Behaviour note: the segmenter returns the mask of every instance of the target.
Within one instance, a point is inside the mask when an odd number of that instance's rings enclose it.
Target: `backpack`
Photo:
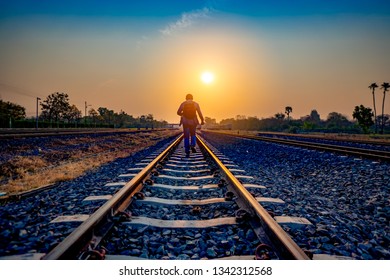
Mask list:
[[[183,107],[183,116],[187,119],[192,119],[196,118],[196,107],[194,102],[186,102]]]

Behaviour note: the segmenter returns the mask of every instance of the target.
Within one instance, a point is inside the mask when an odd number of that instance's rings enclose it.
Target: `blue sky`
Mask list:
[[[15,1],[8,1],[2,4],[3,8],[1,14],[2,16],[29,15],[33,14],[44,15],[54,15],[59,16],[66,15],[89,16],[158,16],[167,16],[180,14],[181,12],[196,9],[203,6],[203,1],[182,1],[178,0],[174,1],[153,1],[149,0],[139,1],[129,1],[121,0],[111,1],[89,0],[79,1],[75,0],[61,1],[41,0],[37,1],[17,0]]]
[[[362,0],[330,0],[326,1],[314,0],[300,0],[290,1],[286,0],[272,1],[235,0],[195,1],[186,0],[164,1],[148,0],[136,1],[116,0],[112,1],[88,0],[79,1],[75,0],[62,1],[42,0],[37,1],[29,0],[1,1],[1,16],[30,15],[28,14],[52,15],[102,16],[100,15],[113,16],[173,16],[184,12],[206,7],[214,8],[225,12],[239,14],[247,16],[290,16],[320,14],[344,14],[348,13],[359,14],[377,14],[388,15],[390,12],[389,2],[386,0],[376,0],[372,1]]]
[[[47,1],[0,1],[0,62],[0,98],[26,106],[29,115],[35,114],[35,95],[44,98],[52,92],[61,91],[68,93],[71,101],[81,110],[86,101],[96,109],[101,106],[117,111],[122,110],[135,116],[152,113],[156,118],[175,122],[177,107],[186,92],[191,92],[202,105],[205,115],[219,120],[239,115],[267,117],[283,111],[285,106],[293,107],[292,117],[300,118],[315,108],[324,119],[332,111],[343,113],[350,118],[355,105],[372,106],[372,98],[367,87],[372,82],[382,83],[390,80],[390,1],[349,1],[345,0],[311,1],[241,1],[235,0],[183,1]],[[212,84],[204,85],[199,80],[199,75],[206,70],[214,72],[216,78]]]

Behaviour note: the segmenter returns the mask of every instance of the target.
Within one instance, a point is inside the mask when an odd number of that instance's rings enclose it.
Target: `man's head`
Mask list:
[[[186,96],[186,100],[193,100],[193,98],[192,94],[187,94]]]

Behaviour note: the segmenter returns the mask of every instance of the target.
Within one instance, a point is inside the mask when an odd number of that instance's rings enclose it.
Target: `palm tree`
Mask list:
[[[383,95],[382,112],[382,121],[381,132],[383,135],[384,131],[384,108],[386,92],[390,88],[390,84],[387,82],[383,82],[381,86],[381,89],[383,89]]]
[[[287,117],[288,121],[290,117],[289,116],[292,111],[292,107],[288,106],[286,106],[285,109],[285,113],[287,114],[288,118]]]
[[[376,112],[375,95],[375,89],[379,86],[375,83],[373,83],[367,88],[370,88],[372,90],[373,100],[374,115],[375,127],[375,133],[377,133],[377,119]]]

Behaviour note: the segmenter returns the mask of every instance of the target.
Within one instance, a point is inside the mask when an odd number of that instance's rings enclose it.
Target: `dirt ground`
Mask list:
[[[1,152],[2,160],[0,164],[0,193],[2,197],[20,193],[52,184],[61,181],[70,180],[80,176],[86,172],[116,159],[130,156],[138,151],[154,145],[159,141],[174,135],[178,135],[178,130],[162,130],[138,133],[134,133],[101,135],[85,135],[61,137],[44,137],[39,140],[27,138],[17,142],[11,139],[9,143],[2,143]]]

